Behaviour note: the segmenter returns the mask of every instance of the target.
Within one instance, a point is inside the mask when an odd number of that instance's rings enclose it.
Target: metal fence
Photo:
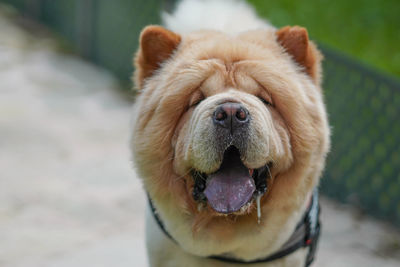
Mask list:
[[[325,98],[327,103],[330,122],[332,126],[332,149],[328,159],[328,163],[322,183],[322,190],[326,194],[342,201],[354,203],[370,213],[382,218],[387,219],[400,226],[400,121],[400,82],[378,73],[348,58],[327,49],[323,49],[326,59],[324,65],[325,78],[324,83]]]
[[[324,88],[332,129],[332,150],[321,186],[324,193],[341,201],[355,203],[369,213],[388,220],[400,226],[400,124],[397,120],[400,113],[400,83],[373,71],[327,48],[323,49],[326,59],[324,63]],[[144,25],[158,23],[160,9],[170,7],[174,1],[140,0],[121,0],[115,1],[95,0],[6,0],[27,14],[49,25],[72,42],[83,56],[109,69],[123,80],[128,81],[132,71],[132,56],[137,47],[139,32]]]
[[[139,33],[144,25],[159,23],[159,15],[161,8],[167,8],[174,1],[160,0],[119,0],[115,1],[105,0],[0,0],[0,1],[12,4],[20,10],[23,14],[48,25],[74,44],[78,52],[86,58],[109,69],[123,81],[128,83],[133,70],[132,65],[132,58],[137,47]]]

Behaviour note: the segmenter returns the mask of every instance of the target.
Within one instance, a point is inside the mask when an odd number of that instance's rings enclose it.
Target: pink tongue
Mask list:
[[[210,175],[209,175],[206,187],[204,193],[211,207],[216,211],[220,213],[229,213],[237,211],[249,202],[255,190],[255,186],[254,181],[250,175],[248,170],[241,161],[239,152],[235,149],[230,149],[225,154],[223,163],[218,171]]]

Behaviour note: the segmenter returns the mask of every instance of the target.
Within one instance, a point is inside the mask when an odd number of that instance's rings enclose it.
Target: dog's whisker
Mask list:
[[[168,161],[172,161],[176,158],[174,157],[170,157],[172,158],[167,158]]]
[[[174,182],[175,181],[182,179],[189,174],[192,170],[191,168],[189,171],[182,175],[176,178],[175,178]]]
[[[200,178],[204,181],[208,180],[206,179],[208,178],[204,178],[202,174],[202,173],[199,172],[198,174]]]
[[[272,177],[271,170],[270,172],[270,168],[267,163],[266,167],[268,171],[269,175],[269,177]]]

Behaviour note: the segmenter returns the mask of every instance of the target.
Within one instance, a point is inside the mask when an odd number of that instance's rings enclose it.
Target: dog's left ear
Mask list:
[[[285,48],[286,52],[292,56],[293,60],[295,60],[299,65],[303,67],[305,72],[310,76],[317,85],[320,85],[321,75],[321,65],[322,55],[316,47],[313,42],[309,40],[307,31],[305,28],[297,26],[289,27],[291,26],[287,26],[280,29],[276,32],[277,37],[277,41]]]
[[[135,66],[135,72],[134,77],[136,86],[140,89],[142,88],[144,80],[149,77],[159,68],[161,64],[170,57],[181,42],[181,36],[162,27],[152,25],[154,26],[148,26],[142,30],[139,43],[139,48],[136,54],[134,62]]]

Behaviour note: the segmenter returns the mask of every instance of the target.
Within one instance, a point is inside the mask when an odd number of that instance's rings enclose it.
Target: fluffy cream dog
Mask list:
[[[133,135],[131,144],[136,167],[152,206],[147,217],[147,244],[151,266],[238,266],[228,261],[252,262],[269,257],[282,249],[292,237],[307,210],[313,190],[318,184],[329,147],[329,129],[321,89],[321,56],[313,43],[308,40],[307,31],[300,27],[285,27],[278,30],[256,17],[252,9],[242,1],[205,1],[183,0],[172,15],[163,15],[168,30],[160,26],[148,26],[141,33],[140,46],[135,59],[136,70],[134,78],[138,90]],[[305,266],[309,246],[303,246],[274,260],[257,263],[251,266]]]

